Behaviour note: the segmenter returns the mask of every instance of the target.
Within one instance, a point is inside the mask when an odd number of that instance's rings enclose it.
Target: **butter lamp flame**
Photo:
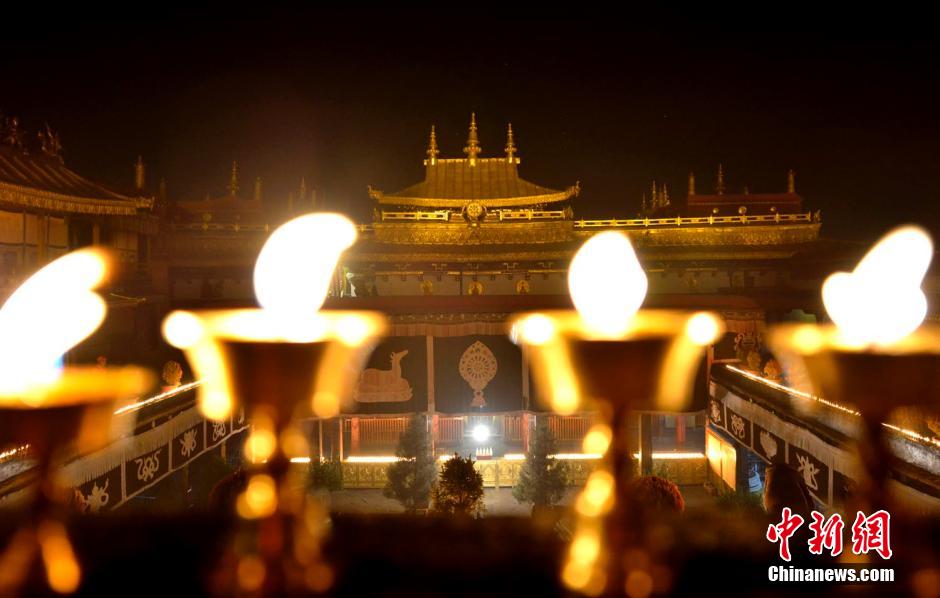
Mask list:
[[[828,277],[822,288],[823,302],[830,317],[837,326],[842,343],[855,346],[889,345],[902,339],[916,330],[922,324],[927,312],[927,301],[921,285],[933,256],[933,243],[928,233],[918,226],[902,226],[888,233],[868,252],[851,273],[837,272]]]
[[[307,316],[319,310],[326,298],[333,272],[342,253],[355,242],[357,235],[355,225],[343,215],[331,213],[312,213],[295,218],[276,229],[265,243],[257,259],[254,272],[254,287],[257,300],[263,308],[285,316]]]
[[[622,337],[628,332],[632,320],[646,296],[648,282],[628,237],[621,232],[607,231],[596,235],[584,243],[572,260],[569,271],[568,284],[573,303],[584,323],[591,333],[599,337],[614,338]]]
[[[105,252],[99,249],[89,248],[70,253],[52,262],[37,272],[14,291],[0,309],[0,338],[17,340],[0,344],[0,395],[25,395],[32,388],[54,382],[61,374],[61,368],[57,364],[63,355],[94,332],[104,320],[107,310],[106,302],[94,291],[105,279],[109,270],[109,261]]]

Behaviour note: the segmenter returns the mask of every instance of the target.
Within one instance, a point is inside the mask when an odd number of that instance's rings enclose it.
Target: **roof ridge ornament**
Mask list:
[[[481,153],[481,149],[478,138],[477,130],[477,126],[475,118],[475,113],[471,113],[471,120],[467,144],[463,151],[467,156],[472,167],[476,165],[477,156]]]
[[[238,195],[239,187],[237,161],[233,160],[230,182],[228,188],[229,193],[230,197],[234,198]]]
[[[435,165],[437,162],[437,156],[440,154],[437,143],[435,126],[432,124],[430,134],[428,148],[426,152],[427,158],[424,162],[427,165]]]
[[[4,143],[22,151],[26,151],[22,138],[22,132],[20,129],[20,122],[18,117],[13,116],[7,118],[5,124],[5,128],[3,140]]]
[[[519,164],[519,159],[515,155],[517,151],[517,148],[514,142],[513,132],[511,123],[508,123],[507,142],[505,149],[507,160],[510,164]]]
[[[716,182],[716,186],[715,191],[717,195],[723,195],[725,190],[724,173],[722,164],[718,164],[718,172]]]
[[[788,173],[787,184],[787,193],[792,193],[790,194],[796,193],[795,186],[795,172],[793,169],[789,169]]]
[[[135,164],[135,189],[140,192],[144,189],[146,180],[145,171],[145,165],[142,159],[142,155],[139,155],[136,163]],[[45,152],[45,147],[42,148]]]

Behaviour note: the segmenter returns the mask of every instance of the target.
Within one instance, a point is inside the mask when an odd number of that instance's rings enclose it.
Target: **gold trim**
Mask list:
[[[578,187],[570,187],[564,191],[555,193],[532,196],[482,199],[478,198],[468,198],[448,199],[413,197],[407,197],[387,195],[381,191],[372,188],[368,190],[370,197],[381,204],[390,205],[429,207],[446,207],[461,208],[471,201],[476,201],[488,207],[513,207],[526,206],[544,203],[550,203],[567,200],[577,196],[579,191]]]
[[[77,197],[0,182],[0,202],[33,208],[59,212],[113,215],[136,215],[138,209],[151,209],[153,205],[153,198],[103,199]]]

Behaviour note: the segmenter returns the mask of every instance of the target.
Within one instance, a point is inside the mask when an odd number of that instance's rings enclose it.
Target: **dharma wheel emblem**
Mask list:
[[[485,407],[486,403],[483,391],[488,384],[495,376],[497,372],[497,360],[489,348],[479,340],[470,345],[460,358],[458,370],[461,376],[474,391],[474,397],[470,407],[479,408]]]

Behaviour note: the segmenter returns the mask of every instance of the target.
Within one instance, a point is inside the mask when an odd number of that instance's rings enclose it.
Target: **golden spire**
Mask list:
[[[722,165],[720,163],[718,169],[715,192],[719,195],[723,195],[725,190],[724,174]]]
[[[238,193],[239,189],[238,176],[237,161],[233,161],[230,182],[228,188],[229,193],[232,198],[236,197]]]
[[[511,123],[508,124],[507,143],[505,147],[505,151],[507,156],[507,161],[510,163],[514,163],[515,159],[516,161],[515,154],[517,150],[515,145]]]
[[[656,184],[655,179],[652,183],[651,187],[650,210],[655,210],[658,206],[658,193]]]
[[[787,186],[787,193],[795,193],[795,172],[792,168],[788,171]]]
[[[695,177],[694,172],[690,171],[688,181],[688,195],[691,196],[696,194],[695,189]]]
[[[299,194],[299,198],[298,198],[301,203],[306,200],[307,190],[305,179],[305,177],[302,177],[300,183]]]
[[[647,198],[645,193],[642,194],[641,209],[641,214],[645,215],[648,211],[648,207]]]
[[[253,195],[255,201],[261,201],[263,194],[263,184],[262,179],[259,175],[255,180],[254,191],[254,197]]]
[[[142,156],[139,155],[137,161],[135,165],[135,186],[136,190],[140,191],[144,189],[145,185],[145,166],[142,159]]]
[[[468,157],[471,166],[475,165],[477,156],[480,154],[481,150],[478,140],[477,131],[477,127],[475,119],[475,113],[472,113],[467,144],[463,151]]]
[[[662,189],[661,200],[661,207],[669,207],[670,203],[668,192],[668,189],[666,183],[663,183]]]
[[[428,164],[432,165],[436,164],[437,158],[440,152],[439,151],[436,139],[436,135],[435,126],[432,124],[429,141],[428,148],[426,153],[428,157],[425,161],[426,166]]]

